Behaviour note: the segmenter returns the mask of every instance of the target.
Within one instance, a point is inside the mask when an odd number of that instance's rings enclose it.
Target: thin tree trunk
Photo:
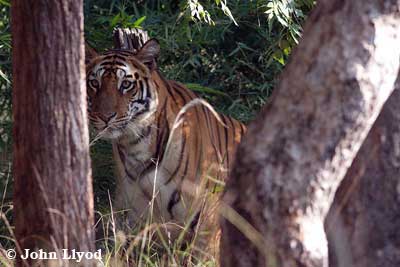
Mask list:
[[[113,33],[114,43],[114,48],[117,49],[123,49],[130,50],[134,52],[135,52],[141,48],[145,42],[146,42],[150,39],[147,31],[141,30],[143,29],[133,28],[115,28]]]
[[[13,46],[13,106],[14,126],[13,130],[14,142],[13,157],[15,234],[19,250],[29,249],[36,250],[41,248],[50,251],[55,251],[62,248],[83,251],[94,251],[93,224],[93,203],[86,110],[86,91],[85,86],[82,0],[47,1],[43,0],[14,0],[11,7]],[[17,266],[23,265],[22,260],[17,260]],[[33,266],[29,260],[26,266]]]
[[[325,223],[329,247],[329,267],[345,267],[349,266],[356,267],[396,267],[400,266],[400,175],[400,79],[398,79],[396,89],[385,104],[380,115],[370,132],[336,193],[334,202],[327,216]]]
[[[395,80],[398,74],[400,50],[400,24],[399,1],[389,1],[320,0],[305,27],[304,36],[282,76],[271,103],[265,107],[254,123],[250,125],[249,130],[238,150],[236,163],[227,186],[224,201],[236,211],[224,209],[223,214],[230,219],[222,222],[221,262],[223,267],[242,266],[256,267],[261,266],[327,266],[327,244],[324,231],[323,221],[332,202],[336,190],[387,98],[393,90]],[[250,225],[243,223],[242,216]]]

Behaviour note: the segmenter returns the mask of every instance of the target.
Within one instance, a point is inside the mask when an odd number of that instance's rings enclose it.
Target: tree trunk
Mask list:
[[[344,0],[318,2],[305,27],[304,36],[282,76],[272,100],[250,126],[248,132],[238,150],[236,163],[227,186],[224,201],[234,209],[222,209],[225,218],[222,222],[221,266],[285,266],[327,266],[327,244],[324,232],[323,221],[333,200],[335,192],[377,116],[383,104],[393,90],[395,80],[398,74],[400,50],[400,17],[398,0],[377,1],[369,0],[364,1]]]
[[[89,152],[86,107],[86,91],[85,84],[82,0],[47,1],[43,0],[14,0],[12,4],[13,66],[13,110],[14,122],[13,131],[14,141],[13,156],[15,236],[18,243],[17,250],[21,253],[23,249],[55,251],[59,249],[75,249],[79,251],[94,251],[93,224],[93,200]],[[24,263],[21,259],[17,259],[17,265],[33,266],[30,260]]]
[[[400,79],[398,79],[396,89],[385,104],[382,111],[337,191],[335,197],[334,202],[327,216],[325,223],[329,247],[329,267],[345,267],[349,266],[356,267],[396,267],[400,265],[400,174]]]
[[[114,48],[117,49],[123,49],[130,50],[134,52],[137,52],[143,45],[145,43],[150,39],[147,31],[141,30],[143,29],[133,28],[115,28],[113,33],[114,43]]]

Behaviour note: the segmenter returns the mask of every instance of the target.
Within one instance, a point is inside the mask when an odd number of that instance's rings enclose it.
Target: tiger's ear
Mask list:
[[[99,55],[95,49],[93,48],[85,41],[85,64],[88,64],[91,60]]]
[[[159,43],[155,38],[148,40],[140,49],[137,53],[136,58],[149,67],[150,70],[153,70],[156,66],[156,60],[159,55],[160,51],[160,47]]]

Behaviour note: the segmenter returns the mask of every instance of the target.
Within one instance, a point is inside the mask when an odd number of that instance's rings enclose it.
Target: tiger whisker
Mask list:
[[[94,138],[89,144],[89,148],[90,147],[95,144],[98,140],[102,138],[104,134],[110,127],[110,125],[107,125],[105,128],[98,133],[97,134]]]

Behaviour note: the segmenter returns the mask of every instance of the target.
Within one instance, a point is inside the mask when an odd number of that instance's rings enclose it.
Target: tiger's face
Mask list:
[[[157,94],[151,81],[151,73],[155,65],[155,60],[159,52],[159,46],[157,40],[151,39],[135,54],[131,52],[120,50],[112,50],[100,55],[94,56],[87,66],[87,83],[88,111],[90,121],[101,137],[109,139],[117,138],[125,133],[132,132],[139,135],[141,122],[150,116],[155,111],[157,103]]]

